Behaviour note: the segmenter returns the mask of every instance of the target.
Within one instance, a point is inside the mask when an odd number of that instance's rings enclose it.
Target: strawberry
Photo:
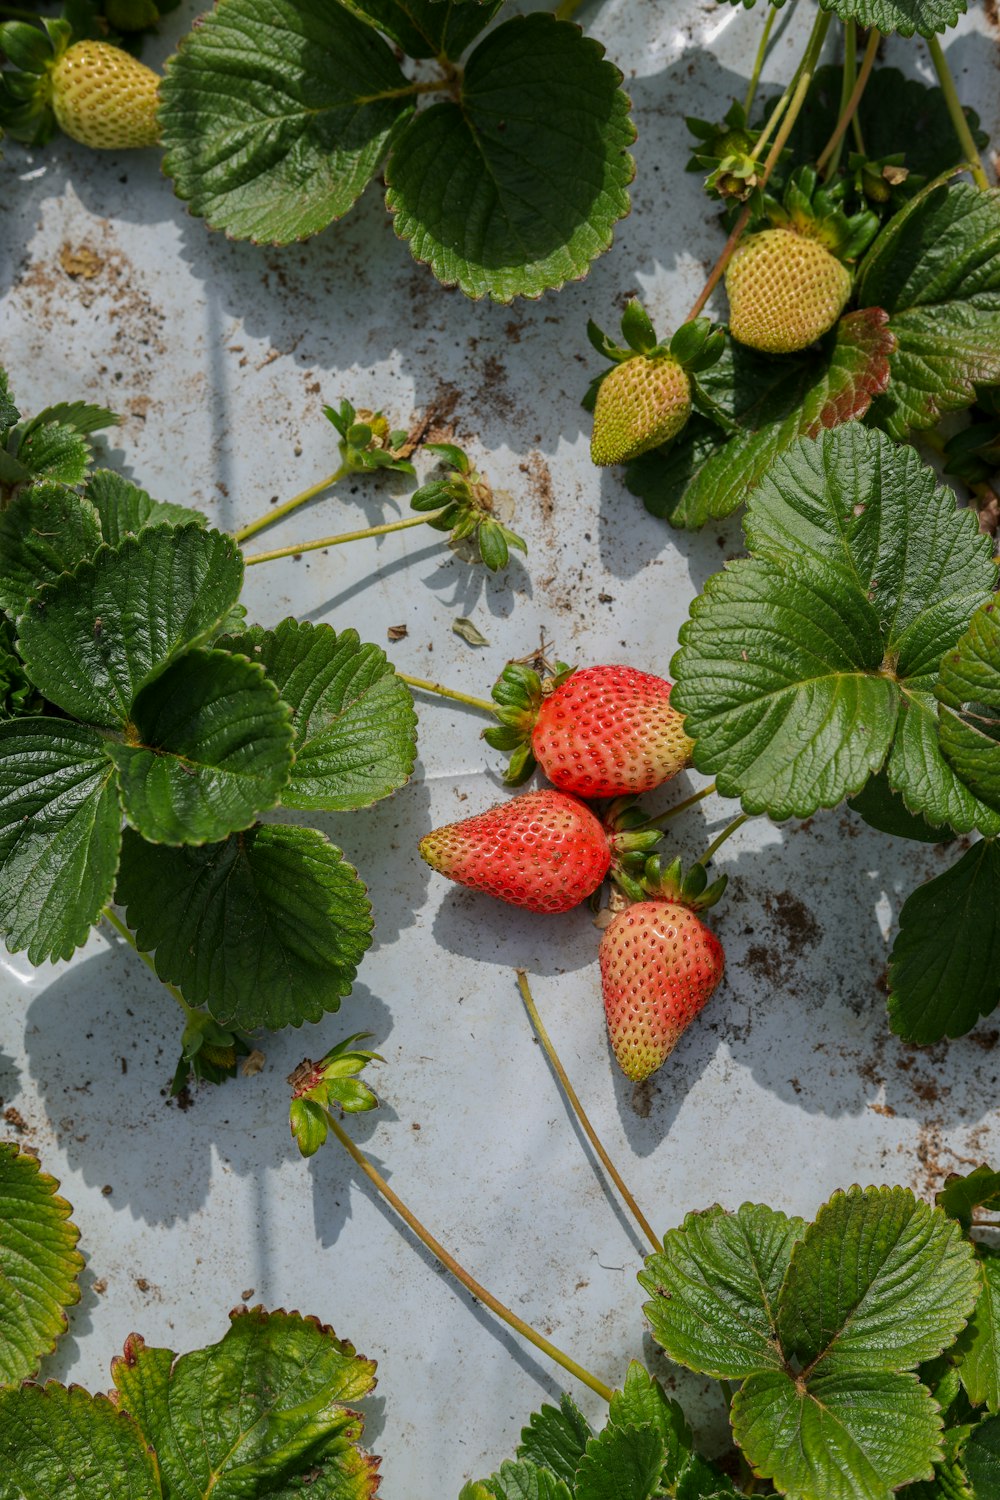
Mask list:
[[[115,149],[154,146],[160,134],[157,116],[159,77],[155,72],[120,49],[103,42],[86,40],[68,47],[52,66],[50,74],[51,104],[57,123],[67,135],[87,146],[99,149]]]
[[[588,325],[588,336],[596,349],[613,365],[593,382],[584,403],[595,413],[590,455],[595,465],[606,466],[629,461],[671,440],[682,430],[691,414],[693,400],[691,375],[717,361],[724,347],[724,334],[705,319],[695,319],[678,329],[668,343],[658,342],[652,323],[642,306],[634,299],[628,303],[620,323],[627,347],[616,345],[592,320]]]
[[[522,795],[477,815],[434,831],[423,838],[418,849],[425,862],[452,880],[536,912],[564,912],[581,902],[599,886],[610,868],[612,851],[606,831],[598,819],[579,800],[548,789]]]
[[[626,462],[659,446],[678,434],[685,425],[691,413],[691,388],[688,376],[680,362],[667,352],[651,358],[639,354],[616,366],[602,381],[596,399],[590,457],[595,465],[606,466]]]
[[[682,716],[670,705],[671,684],[664,679],[627,666],[607,665],[562,672],[544,685],[537,673],[518,663],[510,663],[493,691],[502,727],[484,732],[486,739],[497,748],[514,750],[507,779],[515,783],[529,775],[537,761],[551,782],[564,791],[589,799],[647,792],[671,778],[689,763],[693,743],[684,732]]]
[[[613,919],[602,937],[599,954],[605,1011],[611,1044],[620,1067],[629,1078],[641,1082],[658,1069],[673,1050],[684,1030],[707,1003],[723,976],[724,952],[717,938],[688,906],[675,901],[651,900],[632,904]]]
[[[604,932],[599,952],[603,996],[609,1036],[616,1059],[626,1076],[640,1083],[659,1068],[676,1045],[683,1032],[708,1001],[722,978],[724,967],[723,947],[696,913],[717,903],[728,881],[725,875],[710,885],[704,865],[696,864],[684,875],[677,859],[664,870],[656,855],[646,859],[640,880],[626,877],[619,882],[634,902],[615,916]]]
[[[785,354],[804,349],[835,325],[851,294],[852,279],[847,267],[820,242],[788,228],[776,228],[751,235],[734,254],[725,277],[730,306],[730,332],[737,341],[762,352]]]

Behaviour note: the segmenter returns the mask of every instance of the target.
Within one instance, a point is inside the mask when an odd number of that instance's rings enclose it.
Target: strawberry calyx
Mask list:
[[[526,542],[497,517],[494,492],[488,482],[474,467],[465,451],[452,443],[425,443],[425,450],[439,455],[442,476],[419,487],[410,498],[411,507],[418,512],[439,512],[426,516],[427,524],[437,530],[450,532],[450,544],[454,546],[465,541],[473,543],[478,557],[492,573],[507,565],[511,546],[526,554]]]
[[[568,679],[576,669],[562,662],[556,662],[552,671],[543,675],[525,662],[511,661],[505,667],[491,690],[491,695],[497,706],[494,711],[499,723],[482,730],[482,737],[491,747],[510,754],[510,759],[503,776],[506,785],[521,786],[535,770],[537,763],[532,746],[532,733],[543,701]]]
[[[339,407],[324,406],[324,414],[340,435],[339,449],[343,468],[353,473],[381,469],[413,475],[415,471],[407,452],[407,432],[400,430],[390,430],[388,422],[381,412],[355,408],[350,401],[342,399]]]
[[[616,882],[633,902],[656,900],[670,901],[686,907],[695,912],[704,911],[718,903],[726,888],[729,876],[724,875],[710,883],[704,865],[695,862],[685,873],[680,857],[676,857],[665,867],[659,855],[651,855],[645,859],[639,873],[626,868],[615,874]]]
[[[662,832],[651,824],[649,815],[638,805],[637,795],[627,795],[615,799],[606,807],[602,820],[613,856],[609,874],[611,879],[630,896],[633,890],[640,889],[643,874],[652,852],[661,841]]]
[[[45,145],[57,129],[52,103],[51,70],[69,47],[73,34],[70,24],[65,20],[39,17],[40,26],[18,20],[0,24],[0,51],[11,65],[0,73],[0,126],[15,139],[33,146]]]
[[[752,227],[756,230],[765,227],[786,229],[818,242],[845,265],[855,262],[872,241],[880,226],[879,215],[867,208],[849,216],[842,207],[843,189],[822,186],[815,168],[803,165],[790,175],[780,200],[769,195],[764,197],[762,214]]]
[[[335,1046],[319,1061],[304,1059],[287,1078],[293,1092],[290,1107],[290,1129],[302,1155],[310,1156],[324,1143],[328,1132],[328,1110],[337,1107],[348,1113],[365,1112],[377,1107],[378,1099],[372,1089],[357,1076],[372,1061],[385,1061],[381,1055],[373,1051],[358,1048],[354,1044],[367,1038],[372,1033],[362,1032],[349,1036]]]
[[[761,130],[749,128],[744,104],[734,101],[720,124],[695,117],[687,117],[685,122],[696,143],[685,169],[690,172],[709,172],[704,185],[709,194],[728,202],[744,202],[759,183],[761,164],[752,154]]]

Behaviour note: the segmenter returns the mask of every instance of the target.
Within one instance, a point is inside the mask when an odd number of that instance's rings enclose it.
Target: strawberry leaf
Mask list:
[[[292,768],[292,734],[289,711],[259,665],[223,651],[195,649],[183,655],[139,693],[131,711],[132,732],[125,743],[107,741],[107,750],[118,769],[125,817],[147,841],[172,844],[205,844],[251,825],[259,813],[275,806]]]
[[[974,384],[1000,381],[1000,190],[979,191],[967,183],[941,184],[917,196],[889,221],[870,249],[857,274],[856,297],[886,309],[899,346],[891,358],[890,388],[873,405],[869,419],[897,438],[935,425],[942,414],[970,406],[975,398]]]
[[[70,1205],[57,1193],[58,1183],[41,1169],[36,1158],[21,1151],[16,1144],[0,1141],[0,1382],[13,1385],[35,1374],[42,1357],[50,1352],[67,1325],[65,1309],[80,1300],[77,1280],[84,1259],[77,1249],[78,1229],[69,1219]]]
[[[19,646],[32,680],[49,700],[76,717],[107,727],[124,727],[138,692],[183,652],[210,635],[239,597],[244,565],[237,544],[225,534],[192,524],[181,528],[154,526],[114,548],[102,547],[93,558],[40,592],[19,623]]]
[[[324,1013],[338,1010],[341,998],[350,992],[360,961],[371,941],[372,917],[365,887],[337,849],[315,829],[277,825],[258,825],[219,844],[175,848],[147,843],[131,832],[125,832],[116,898],[125,908],[140,949],[152,953],[158,977],[179,987],[190,1005],[204,1006],[221,1025],[235,1024],[246,1032],[262,1025],[272,1029],[320,1020]]]
[[[993,1419],[979,1424],[967,1442],[962,1455],[964,1466],[976,1500],[996,1500],[1000,1493],[1000,1421]]]
[[[576,1494],[560,1479],[547,1470],[525,1460],[508,1461],[501,1465],[500,1470],[484,1483],[474,1483],[463,1488],[460,1500],[576,1500]]]
[[[889,970],[889,1013],[892,1030],[906,1040],[923,1045],[964,1034],[1000,1002],[1000,851],[992,839],[974,844],[950,869],[911,892],[900,911],[900,928],[892,951]]]
[[[205,526],[207,518],[197,509],[177,504],[153,500],[145,491],[111,470],[97,469],[89,477],[83,493],[98,514],[103,541],[116,547],[129,535],[133,535],[149,526],[164,524],[178,526],[193,522]]]
[[[475,5],[463,0],[341,0],[352,13],[391,37],[410,57],[458,59],[501,7],[503,0],[481,0]]]
[[[113,765],[98,731],[60,719],[26,718],[0,723],[0,929],[11,952],[26,949],[31,962],[70,957],[85,939],[113,890],[121,840],[121,804]]]
[[[929,1476],[940,1455],[940,1408],[908,1368],[932,1358],[953,1341],[975,1304],[980,1282],[974,1254],[958,1225],[902,1188],[855,1188],[835,1194],[794,1246],[778,1299],[777,1322],[782,1367],[750,1375],[732,1403],[733,1432],[754,1472],[803,1500],[888,1500],[894,1487]]]
[[[944,755],[971,793],[1000,811],[1000,623],[994,602],[983,605],[974,615],[967,631],[942,661],[938,691],[941,747]],[[1000,831],[999,827],[982,830],[993,834]]]
[[[981,1244],[977,1251],[983,1279],[983,1286],[968,1325],[960,1337],[956,1351],[961,1382],[973,1406],[985,1405],[990,1412],[996,1413],[1000,1408],[1000,1251]]]
[[[165,168],[193,212],[234,237],[280,244],[313,235],[347,212],[377,170],[397,130],[413,111],[413,96],[387,42],[342,6],[322,0],[230,0],[206,15],[170,62],[160,90]]]
[[[458,284],[469,297],[508,302],[518,295],[533,296],[584,275],[592,260],[610,246],[614,224],[628,211],[633,162],[627,151],[635,135],[618,69],[604,58],[604,49],[574,26],[537,13],[507,21],[481,41],[466,63],[459,101],[439,103],[419,113],[399,138],[387,167],[387,205],[395,216],[395,230],[446,285]]]
[[[745,1204],[733,1215],[718,1207],[687,1215],[681,1228],[666,1233],[662,1250],[648,1257],[638,1280],[654,1299],[643,1306],[654,1336],[671,1358],[693,1370],[720,1378],[742,1378],[754,1371],[779,1368],[782,1362],[777,1340],[777,1298],[795,1243],[805,1230],[805,1223],[762,1205]]]
[[[362,643],[354,629],[335,633],[331,627],[286,619],[271,632],[255,626],[244,634],[225,638],[217,644],[259,662],[292,712],[295,758],[290,781],[280,796],[284,806],[342,811],[370,806],[405,784],[413,770],[416,750],[416,718],[411,695],[379,647]]]
[[[699,377],[699,384],[727,418],[746,430],[731,437],[706,416],[694,416],[673,444],[632,461],[627,468],[627,484],[653,514],[665,517],[675,526],[697,529],[709,519],[724,517],[743,504],[777,458],[802,435],[812,436],[865,414],[874,396],[886,388],[895,340],[879,307],[870,307],[843,317],[821,351],[779,359],[765,357],[730,340],[720,361]]]
[[[291,1313],[237,1308],[225,1335],[217,1344],[177,1357],[168,1349],[148,1347],[134,1334],[111,1369],[121,1406],[137,1424],[157,1459],[165,1494],[191,1500],[240,1495],[308,1493],[317,1500],[370,1500],[378,1486],[377,1462],[358,1448],[364,1419],[347,1404],[366,1396],[374,1385],[375,1366],[317,1320]]]
[[[92,450],[89,438],[94,431],[119,423],[119,416],[106,409],[78,401],[71,403],[61,403],[45,409],[33,418],[22,421],[4,436],[7,452],[25,472],[21,478],[46,479],[69,485],[82,484],[92,461]]]
[[[22,1500],[26,1496],[56,1495],[61,1500],[157,1500],[163,1495],[157,1463],[136,1423],[104,1395],[93,1396],[78,1386],[66,1388],[50,1383],[43,1388],[32,1384],[0,1390],[0,1500]]]
[[[623,1495],[630,1500],[651,1500],[660,1493],[660,1480],[665,1460],[664,1440],[655,1426],[618,1427],[609,1422],[602,1432],[589,1441],[577,1472],[573,1500],[608,1500],[609,1496]]]
[[[797,1500],[891,1500],[892,1492],[903,1483],[930,1477],[935,1460],[940,1456],[941,1415],[930,1395],[913,1374],[835,1375],[816,1376],[806,1384],[783,1370],[752,1376],[735,1396],[732,1407],[733,1434],[755,1472],[773,1481],[779,1493],[793,1493]]]
[[[546,1404],[530,1417],[528,1424],[521,1433],[517,1456],[551,1472],[568,1484],[572,1484],[580,1460],[593,1433],[586,1419],[568,1394],[563,1394],[558,1408]]]
[[[821,0],[822,9],[834,11],[843,21],[855,20],[862,28],[876,27],[883,32],[898,32],[901,36],[910,37],[916,32],[926,37],[954,25],[966,9],[966,0]]]
[[[899,449],[882,435],[853,424],[813,442],[801,439],[775,465],[752,499],[745,527],[754,556],[711,578],[680,635],[674,702],[688,717],[698,769],[717,771],[722,794],[741,797],[747,811],[767,811],[774,817],[804,816],[859,792],[869,775],[886,765],[890,787],[902,794],[907,809],[937,823],[994,831],[994,811],[971,795],[939,751],[932,707],[937,665],[981,602],[991,596],[994,570],[972,515],[960,510],[909,449]]]
[[[52,582],[95,553],[102,539],[98,515],[89,502],[58,483],[45,482],[21,488],[0,515],[0,607],[13,615],[21,613],[42,584]]]
[[[833,1375],[900,1371],[932,1359],[954,1340],[975,1304],[980,1285],[973,1252],[956,1223],[903,1188],[852,1189],[834,1194],[796,1245],[781,1292],[778,1325],[782,1351],[800,1366]]]

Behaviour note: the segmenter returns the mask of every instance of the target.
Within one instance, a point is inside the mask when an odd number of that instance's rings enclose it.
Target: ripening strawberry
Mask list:
[[[119,48],[100,41],[81,40],[68,48],[50,68],[51,105],[60,128],[73,139],[95,149],[120,149],[157,145],[160,133],[157,117],[159,78],[155,72]]]
[[[606,466],[625,462],[663,444],[681,432],[691,413],[691,390],[689,376],[674,355],[664,352],[649,357],[640,354],[617,365],[605,376],[597,391],[590,456],[595,465]]]
[[[606,832],[599,820],[579,800],[548,789],[519,796],[477,815],[434,831],[422,839],[418,850],[425,861],[446,877],[512,904],[538,912],[564,912],[587,898],[600,884],[610,868],[612,853]]]
[[[774,228],[749,236],[734,254],[726,274],[726,288],[730,305],[730,332],[736,341],[762,352],[784,354],[803,350],[825,333],[837,322],[851,294],[852,278],[846,266],[819,241],[786,228]]]
[[[635,903],[618,914],[608,926],[601,941],[599,954],[605,1010],[611,1046],[621,1069],[631,1080],[642,1081],[658,1069],[670,1054],[685,1029],[706,1004],[723,977],[724,952],[717,938],[688,906],[673,901],[651,900]]]
[[[588,799],[647,792],[673,777],[689,763],[693,743],[684,732],[682,715],[670,705],[671,684],[663,678],[625,666],[610,665],[578,669],[541,702],[531,736],[532,753],[550,781],[560,789]]]

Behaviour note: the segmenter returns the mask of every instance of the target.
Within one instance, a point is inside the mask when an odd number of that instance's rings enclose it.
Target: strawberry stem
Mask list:
[[[798,72],[798,80],[785,113],[784,101],[780,101],[765,132],[765,138],[779,112],[784,113],[784,118],[758,179],[758,187],[763,191],[779,159],[807,97],[833,12],[820,11],[814,24],[806,51]],[[692,321],[700,314],[709,297],[724,274],[751,217],[752,203],[748,202],[740,214],[706,283],[685,321]]]
[[[978,188],[987,191],[990,185],[982,164],[967,118],[958,97],[953,77],[937,36],[933,34],[926,39],[932,62],[944,95],[950,118],[957,137],[965,154],[968,167]]]
[[[497,1299],[470,1275],[426,1228],[392,1189],[328,1109],[325,1114],[329,1128],[363,1173],[427,1248],[466,1289],[505,1323],[557,1364],[608,1402],[612,1398],[613,1390],[553,1344]]]
[[[669,808],[663,813],[648,820],[648,827],[662,827],[674,818],[714,793],[716,789],[716,783],[714,782]]]
[[[462,703],[493,716],[495,705],[490,702],[447,687],[439,683],[410,676],[397,670],[396,674],[404,683],[413,688]]]
[[[655,1251],[662,1249],[662,1243],[641,1211],[599,1138],[570,1082],[552,1042],[542,1021],[531,993],[526,972],[522,969],[516,969],[516,976],[522,999],[530,1019],[567,1099],[590,1142],[635,1220]]]
[[[749,819],[750,814],[742,813],[732,821],[710,845],[698,862],[703,866],[707,865],[724,842],[740,827]]]
[[[745,117],[749,118],[766,55],[771,32],[777,16],[777,8],[769,4],[767,14],[745,100],[744,107]]]
[[[238,542],[243,541],[281,519],[302,505],[335,485],[348,474],[354,471],[350,465],[342,464],[335,472],[293,497],[276,508],[271,509],[232,534]]]
[[[844,105],[832,135],[817,160],[817,170],[824,173],[824,181],[829,181],[839,166],[843,137],[850,123],[854,118],[872,71],[881,39],[881,32],[873,27],[868,38],[860,69],[851,92]],[[848,64],[845,58],[845,81],[848,76]]]
[[[245,565],[249,566],[300,554],[308,551],[324,549],[362,539],[374,537],[428,523],[443,513],[439,510],[364,529],[300,543],[270,551],[252,554],[244,558]]]
[[[133,934],[109,906],[102,910],[102,915],[136,953],[141,960],[156,974],[155,964],[151,955],[140,950]],[[196,1013],[196,1008],[189,1005],[177,987],[163,980],[157,975],[159,981],[177,1002],[186,1016],[190,1017]]]

